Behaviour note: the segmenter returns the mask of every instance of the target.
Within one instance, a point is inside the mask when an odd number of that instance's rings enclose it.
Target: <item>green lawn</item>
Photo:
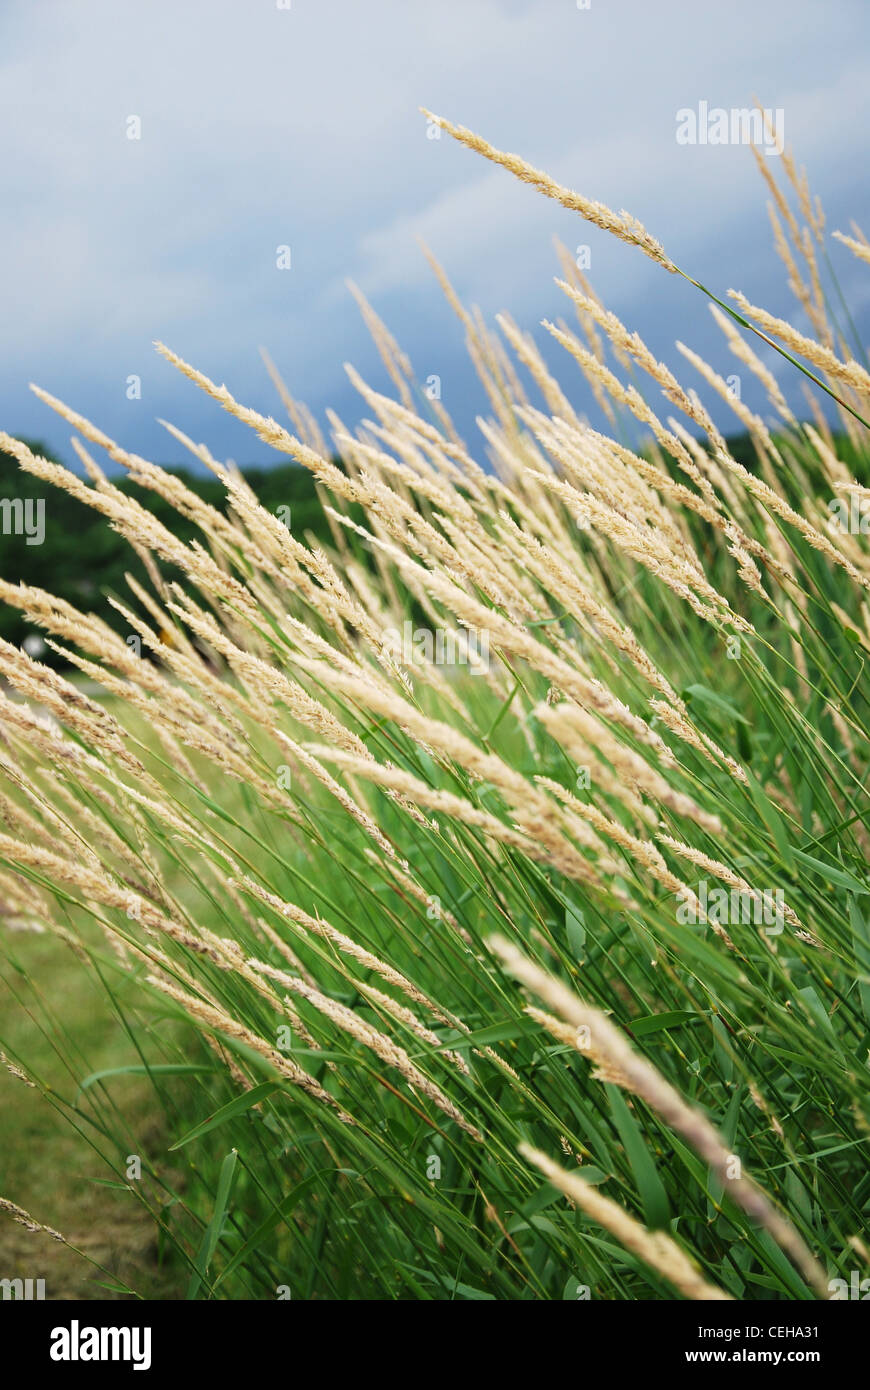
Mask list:
[[[0,1068],[0,1111],[4,1136],[0,1153],[0,1192],[28,1210],[35,1219],[56,1228],[89,1259],[44,1235],[30,1233],[7,1216],[0,1215],[0,1277],[45,1278],[47,1299],[98,1299],[123,1296],[102,1286],[113,1278],[147,1298],[179,1297],[177,1269],[159,1264],[154,1228],[134,1194],[107,1184],[108,1168],[94,1145],[109,1153],[111,1146],[88,1121],[88,1096],[80,1097],[82,1138],[50,1101]],[[0,1012],[8,1045],[25,1054],[36,1072],[62,1100],[74,1100],[77,1084],[95,1070],[136,1062],[135,1050],[109,1009],[104,990],[70,949],[50,934],[4,933],[6,958],[0,964]],[[107,1082],[106,1092],[122,1112],[131,1137],[130,1153],[166,1148],[162,1115],[147,1079],[123,1076]],[[102,1273],[88,1261],[95,1260],[111,1273]],[[12,999],[13,992],[25,1006],[26,1012]]]

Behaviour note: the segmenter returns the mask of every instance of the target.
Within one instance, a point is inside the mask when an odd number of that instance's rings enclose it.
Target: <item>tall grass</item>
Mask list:
[[[396,390],[391,400],[352,375],[369,415],[354,434],[333,416],[333,450],[279,381],[296,433],[250,410],[162,346],[163,355],[259,437],[315,474],[334,540],[329,553],[260,506],[240,475],[174,429],[173,434],[226,485],[227,510],[219,511],[46,393],[37,393],[73,426],[89,482],[0,435],[26,471],[85,500],[131,543],[152,580],[115,603],[125,635],[39,590],[2,582],[0,591],[81,675],[65,676],[2,644],[0,910],[11,928],[51,931],[95,973],[120,1024],[117,1067],[89,1076],[55,1019],[45,1024],[69,1073],[65,1095],[29,1067],[25,1048],[6,1045],[5,1062],[114,1157],[114,1180],[148,1208],[192,1298],[817,1298],[866,1262],[870,910],[867,777],[870,554],[860,527],[870,374],[850,352],[824,292],[826,229],[803,177],[787,158],[775,226],[812,338],[741,300],[738,321],[788,350],[836,401],[838,433],[812,398],[813,422],[803,423],[733,317],[713,306],[727,345],[767,391],[776,425],[753,414],[714,370],[685,348],[695,383],[729,401],[755,449],[752,467],[738,463],[691,383],[685,387],[605,308],[564,252],[562,289],[579,325],[545,324],[569,360],[560,386],[530,336],[503,317],[495,334],[445,286],[490,403],[483,467],[438,402],[420,393],[405,357],[367,303],[362,305]],[[448,130],[674,271],[667,254],[634,219],[582,198],[455,127]],[[163,1137],[135,1153],[113,1087],[130,1072],[151,1078]],[[103,474],[94,447],[196,524],[200,539],[185,545]],[[616,437],[594,431],[571,403],[579,363]],[[626,443],[638,425],[652,438],[644,448]],[[661,393],[681,418],[659,418]]]

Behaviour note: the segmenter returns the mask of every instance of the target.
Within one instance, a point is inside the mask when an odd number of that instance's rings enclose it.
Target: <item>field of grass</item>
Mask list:
[[[31,1233],[8,1219],[0,1225],[0,1277],[44,1278],[46,1299],[102,1299],[120,1296],[118,1290],[132,1287],[148,1298],[176,1297],[182,1292],[176,1272],[160,1267],[157,1230],[141,1204],[106,1173],[115,1149],[89,1123],[89,1106],[83,1103],[73,1125],[68,1112],[55,1107],[37,1087],[28,1087],[4,1070],[0,1074],[0,1104],[4,1136],[0,1165],[0,1192],[15,1194],[18,1203],[64,1234],[71,1245]],[[106,997],[83,964],[51,934],[20,933],[7,944],[0,990],[0,1009],[8,1046],[24,1055],[50,1101],[54,1096],[75,1102],[78,1083],[99,1070],[138,1060],[135,1048],[107,1007]],[[165,1147],[165,1125],[147,1079],[119,1077],[105,1095],[123,1116],[132,1151]],[[130,1005],[130,988],[121,988],[119,1004]]]
[[[796,170],[785,162],[810,337],[740,300],[740,314],[716,308],[729,348],[769,393],[771,420],[756,416],[692,353],[684,386],[602,305],[566,256],[563,289],[579,326],[544,325],[567,353],[560,385],[527,335],[503,318],[496,334],[454,300],[490,406],[482,453],[459,439],[444,406],[420,394],[387,330],[369,315],[396,392],[393,400],[358,382],[367,417],[354,435],[336,420],[332,447],[288,399],[299,433],[258,415],[164,348],[183,375],[317,480],[331,546],[292,531],[203,446],[189,446],[224,484],[227,505],[213,506],[45,393],[45,402],[73,424],[89,482],[0,435],[27,474],[90,505],[130,543],[149,582],[131,577],[120,630],[34,587],[0,581],[0,598],[41,628],[70,677],[1,642],[0,897],[8,990],[0,1031],[17,1131],[27,1133],[39,1098],[77,1127],[36,1131],[38,1176],[16,1143],[0,1195],[69,1239],[140,1297],[469,1300],[819,1299],[867,1267],[870,1015],[869,556],[866,539],[870,373],[821,286],[828,238]],[[458,139],[648,255],[651,274],[683,274],[637,222],[587,201],[456,127]],[[753,447],[748,467],[735,458],[693,386],[730,402]],[[782,348],[780,381],[813,380],[814,419],[798,420],[769,369],[771,344]],[[612,424],[613,439],[593,430],[572,403],[578,364]],[[151,490],[196,529],[183,541],[137,499]],[[91,454],[98,449],[126,467],[139,495],[115,489]],[[50,1237],[21,1227],[10,1259]],[[109,1186],[94,1188],[96,1136]],[[644,447],[620,442],[641,427]]]

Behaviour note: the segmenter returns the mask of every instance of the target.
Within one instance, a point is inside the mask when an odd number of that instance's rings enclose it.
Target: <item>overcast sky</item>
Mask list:
[[[342,372],[348,359],[379,389],[387,382],[344,281],[357,280],[409,354],[418,379],[440,375],[444,402],[478,452],[474,418],[484,405],[464,356],[461,328],[445,305],[416,241],[425,238],[467,303],[478,303],[488,317],[505,308],[543,344],[540,319],[567,312],[556,286],[553,237],[592,247],[590,277],[604,300],[692,385],[702,385],[672,347],[680,337],[726,373],[734,368],[700,295],[632,249],[599,232],[448,139],[429,140],[420,104],[518,153],[585,194],[636,214],[681,266],[721,293],[733,286],[778,313],[794,312],[782,269],[771,248],[764,187],[746,146],[677,144],[678,110],[761,104],[784,111],[785,137],[825,205],[829,228],[870,225],[866,143],[870,112],[870,30],[866,0],[592,0],[588,10],[569,0],[302,0],[109,0],[4,0],[0,9],[0,166],[3,172],[0,267],[4,332],[0,341],[0,428],[42,439],[70,462],[69,428],[27,391],[31,379],[76,407],[129,448],[161,462],[181,462],[178,446],[155,421],[162,416],[242,464],[276,457],[153,352],[158,337],[250,405],[284,418],[257,351],[266,346],[295,394],[320,416],[330,404],[350,423],[366,413]],[[835,242],[831,253],[865,341],[870,335],[870,274]],[[589,398],[572,361],[547,347],[571,398],[584,408]],[[129,375],[141,376],[142,400],[127,400]],[[292,269],[275,266],[281,245],[291,247]],[[131,115],[141,120],[141,140],[127,138]]]

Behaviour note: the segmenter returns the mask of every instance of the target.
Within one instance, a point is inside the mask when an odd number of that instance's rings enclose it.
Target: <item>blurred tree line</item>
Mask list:
[[[16,460],[0,450],[0,577],[8,582],[33,585],[70,602],[83,611],[96,613],[119,632],[126,632],[122,619],[107,601],[108,593],[137,608],[124,576],[129,572],[150,588],[143,566],[129,544],[111,528],[107,519],[66,492],[43,482],[20,469]],[[314,478],[306,469],[291,463],[264,468],[241,469],[263,506],[274,514],[288,507],[293,534],[301,540],[310,532],[323,544],[331,540],[328,524],[316,495]],[[136,498],[184,542],[201,535],[195,524],[180,516],[166,501],[121,475],[110,479],[121,491]],[[226,492],[217,478],[174,467],[168,470],[219,511],[226,512]],[[0,637],[19,646],[36,631],[18,611],[0,602]],[[59,462],[41,441],[24,440],[33,452]],[[47,648],[38,659],[56,663],[55,655]],[[178,577],[163,565],[167,577]],[[42,531],[41,543],[34,542]]]
[[[105,518],[62,490],[49,485],[22,471],[14,458],[0,451],[0,578],[12,583],[22,581],[69,601],[82,610],[96,613],[125,636],[124,622],[106,599],[109,594],[137,607],[125,580],[128,571],[150,588],[143,566],[127,542],[112,529]],[[288,507],[293,535],[302,541],[308,535],[329,546],[332,536],[317,495],[314,478],[306,469],[293,463],[241,470],[263,506],[286,521]],[[166,501],[121,475],[111,478],[117,488],[135,497],[184,542],[200,534],[196,526],[179,515]],[[226,492],[217,478],[172,467],[168,470],[219,511],[226,511]],[[17,645],[39,633],[15,610],[0,602],[0,637]],[[32,536],[37,513],[18,511],[19,526],[12,525],[14,504],[40,501],[44,503],[44,535],[40,544],[30,543],[19,519],[26,516]],[[845,434],[834,435],[835,450],[860,482],[866,482],[866,460]],[[733,457],[753,472],[757,467],[756,451],[748,434],[729,436],[726,442]],[[40,441],[25,440],[33,452],[58,461]],[[363,563],[369,562],[365,550],[349,535],[349,544]],[[61,664],[51,650],[35,652],[42,661]],[[350,512],[359,523],[364,520],[361,509],[354,505]],[[180,578],[165,565],[161,566],[168,578]],[[416,604],[409,598],[410,609],[416,612]]]

